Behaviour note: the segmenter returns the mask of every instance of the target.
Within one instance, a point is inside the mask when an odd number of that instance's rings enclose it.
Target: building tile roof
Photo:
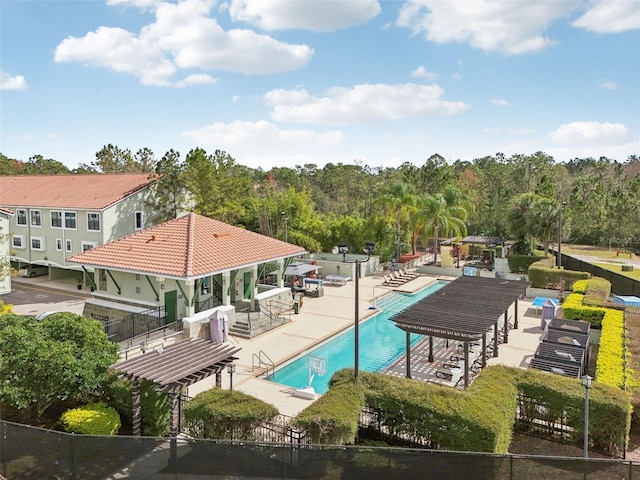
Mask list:
[[[93,267],[144,273],[177,278],[196,278],[259,263],[302,255],[306,252],[304,248],[202,216],[191,213],[186,215],[138,232],[133,233],[103,245],[69,257],[68,261]]]
[[[0,213],[5,215],[9,217],[14,215],[14,212],[11,210],[4,208],[0,207]]]
[[[146,173],[136,174],[95,174],[61,175],[7,176],[0,176],[0,205],[7,206],[54,208],[72,208],[102,210],[144,188],[155,180]]]

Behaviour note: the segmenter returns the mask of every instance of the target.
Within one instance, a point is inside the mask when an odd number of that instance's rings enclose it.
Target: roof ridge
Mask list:
[[[194,255],[195,243],[195,223],[196,217],[194,213],[190,212],[188,216],[187,237],[187,242],[186,275],[191,276],[193,272]]]

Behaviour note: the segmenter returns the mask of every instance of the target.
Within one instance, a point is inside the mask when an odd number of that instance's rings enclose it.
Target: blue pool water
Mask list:
[[[375,372],[381,371],[405,352],[406,333],[389,320],[391,316],[442,288],[447,282],[438,281],[412,295],[392,292],[377,300],[378,313],[359,325],[359,368],[363,371]],[[335,371],[354,366],[354,329],[352,328],[308,352],[290,363],[275,371],[271,381],[295,388],[301,388],[309,385],[309,373],[308,364],[310,356],[326,359],[327,371],[324,376],[314,375],[311,384],[317,393],[322,394],[328,390],[328,382]],[[414,344],[423,336],[411,333],[411,344]]]

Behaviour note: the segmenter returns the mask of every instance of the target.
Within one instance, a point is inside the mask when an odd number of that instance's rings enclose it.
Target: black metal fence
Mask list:
[[[105,332],[110,340],[115,343],[119,343],[124,341],[159,329],[167,325],[167,316],[166,318],[164,307],[160,306],[140,313],[133,313],[122,318],[105,321],[103,319],[103,324]],[[93,317],[100,320],[98,315]]]
[[[620,295],[640,296],[640,282],[629,277],[616,272],[604,269],[598,266],[567,255],[561,254],[561,264],[568,270],[587,272],[594,276],[607,279],[611,284],[613,294]],[[553,252],[555,256],[558,252]]]
[[[321,478],[383,480],[429,478],[444,480],[477,479],[534,480],[619,480],[640,479],[640,464],[625,460],[517,455],[501,455],[387,447],[357,447],[279,444],[275,443],[228,442],[182,438],[161,438],[114,436],[110,437],[75,435],[0,421],[0,473],[9,480],[26,479],[140,479],[162,477],[185,480],[196,477],[275,479],[317,479]]]

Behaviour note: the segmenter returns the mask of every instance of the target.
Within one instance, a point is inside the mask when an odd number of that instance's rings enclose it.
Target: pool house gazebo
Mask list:
[[[493,356],[498,357],[499,334],[503,335],[502,343],[508,343],[508,328],[518,328],[518,300],[523,297],[530,283],[522,280],[509,280],[467,276],[463,276],[453,281],[436,292],[402,311],[393,315],[390,320],[396,323],[397,327],[406,332],[406,377],[411,379],[411,352],[410,333],[429,336],[429,352],[428,361],[433,363],[433,337],[446,339],[461,343],[464,349],[464,383],[465,389],[469,384],[470,358],[470,344],[481,344],[482,367],[486,367],[487,337],[493,342]],[[512,305],[514,305],[511,317],[509,313]]]

